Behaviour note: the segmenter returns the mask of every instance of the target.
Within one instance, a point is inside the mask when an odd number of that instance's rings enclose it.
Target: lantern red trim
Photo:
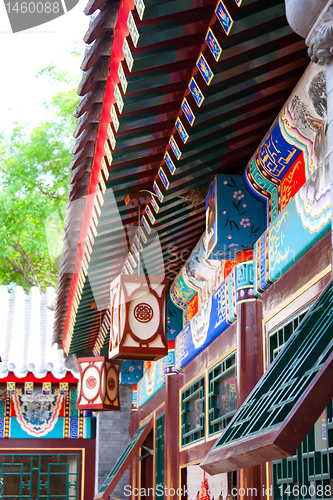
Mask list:
[[[76,408],[81,410],[100,411],[107,410],[120,411],[119,388],[119,377],[121,365],[121,361],[115,360],[110,360],[104,357],[94,357],[92,358],[79,358],[78,361],[80,379],[79,380],[78,395]]]
[[[121,274],[111,283],[110,290],[111,315],[110,338],[109,358],[127,359],[156,360],[167,355],[168,351],[166,333],[166,295],[168,280],[160,276],[137,276]],[[158,340],[159,338],[159,345],[150,346]]]

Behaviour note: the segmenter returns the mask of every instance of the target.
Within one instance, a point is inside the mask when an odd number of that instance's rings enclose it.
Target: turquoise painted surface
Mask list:
[[[64,439],[64,417],[59,417],[53,428],[50,432],[45,435],[40,436],[36,435],[31,435],[26,432],[21,426],[16,417],[10,417],[10,438],[13,439]],[[70,439],[79,438],[78,423],[79,418],[75,417],[76,418],[70,418]],[[91,427],[92,429],[91,421],[96,417],[84,417],[84,424],[83,435],[84,439],[91,439]],[[4,436],[0,433],[0,438]]]
[[[138,382],[137,389],[138,397],[137,395],[138,403],[139,407],[144,405],[148,401],[158,392],[163,388],[165,384],[164,365],[164,358],[152,363],[151,366],[144,374],[141,380]]]
[[[55,423],[54,428],[50,432],[45,435],[41,436],[35,435],[33,436],[24,431],[21,426],[16,417],[11,417],[10,432],[10,438],[25,439],[29,438],[34,439],[38,438],[39,439],[63,439],[64,435],[64,418],[60,417]]]
[[[168,292],[167,299],[167,319],[166,323],[167,335],[167,340],[174,340],[179,333],[183,328],[183,315],[184,309],[181,308],[175,305],[171,298]]]
[[[206,220],[205,249],[207,254],[211,259],[228,260],[236,260],[236,256],[238,252],[248,249],[252,249],[253,245],[265,228],[265,208],[264,204],[256,198],[247,190],[242,176],[234,175],[219,174],[216,177],[206,197]]]
[[[5,414],[6,401],[4,398],[1,402],[0,400],[0,417],[4,416]],[[6,386],[2,386],[4,387],[0,387],[1,394],[2,392],[3,394],[6,390]]]
[[[142,377],[143,373],[143,362],[136,360],[123,360],[121,366],[121,379],[120,377],[121,384],[132,385],[137,384]]]

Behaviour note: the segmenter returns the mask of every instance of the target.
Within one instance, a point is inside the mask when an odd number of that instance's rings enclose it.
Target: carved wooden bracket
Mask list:
[[[326,6],[321,13],[306,39],[306,44],[308,47],[308,53],[311,60],[312,61],[321,65],[329,64],[333,55],[333,1],[331,0]]]

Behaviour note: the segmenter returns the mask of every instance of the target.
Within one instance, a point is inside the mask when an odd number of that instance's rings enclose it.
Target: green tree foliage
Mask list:
[[[53,65],[39,73],[58,81],[68,82],[67,90],[57,93],[48,105],[50,119],[38,124],[16,124],[10,135],[0,134],[0,283],[11,287],[21,284],[26,290],[33,286],[38,286],[41,291],[48,286],[56,286],[58,267],[48,249],[45,225],[51,214],[57,214],[59,220],[63,221],[70,173],[69,168],[75,121],[73,113],[79,101],[76,94],[77,80],[70,79],[66,72],[57,70]],[[59,241],[59,225],[55,224],[58,231],[57,237]]]

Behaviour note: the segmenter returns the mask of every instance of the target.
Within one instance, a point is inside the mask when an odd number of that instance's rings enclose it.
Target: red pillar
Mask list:
[[[239,408],[264,373],[263,364],[263,348],[262,325],[262,303],[259,299],[257,300],[246,301],[237,305],[237,406]],[[263,484],[266,486],[265,478],[262,473],[265,469],[265,466],[258,465],[249,468],[241,469],[238,475],[238,492],[242,487],[246,494],[238,497],[244,500],[253,500],[265,498],[262,493]],[[257,495],[252,494],[256,491]]]
[[[166,368],[166,376],[165,389],[166,393],[165,406],[165,425],[164,448],[164,483],[167,488],[167,494],[164,499],[174,499],[176,495],[171,495],[173,488],[176,492],[179,487],[179,463],[178,454],[179,416],[179,405],[178,382],[178,377],[174,370],[173,360]],[[169,356],[173,354],[170,350],[170,345],[169,348]]]
[[[132,404],[131,419],[131,439],[139,428],[140,420],[140,413],[137,407],[137,387],[133,386]],[[131,490],[133,492],[134,488],[139,488],[139,461],[135,456],[131,462],[130,468],[130,472]],[[137,498],[132,494],[132,500],[137,500]]]

